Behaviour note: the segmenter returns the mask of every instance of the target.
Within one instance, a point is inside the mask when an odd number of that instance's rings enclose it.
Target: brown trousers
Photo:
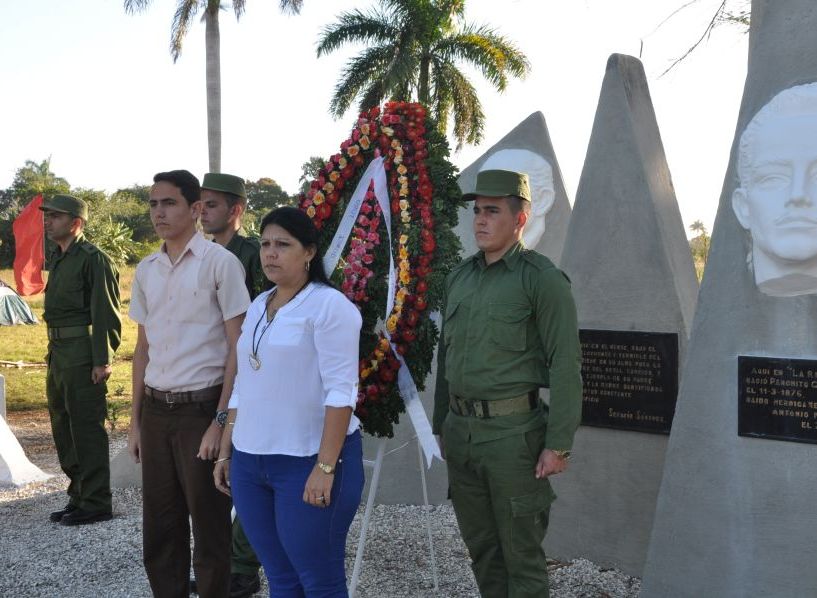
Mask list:
[[[201,598],[223,598],[229,595],[231,527],[230,514],[230,499],[215,488],[213,477],[214,462],[196,458],[202,437],[214,418],[218,400],[172,405],[145,396],[141,416],[141,454],[143,485],[143,560],[153,594],[156,598],[187,598],[189,594],[190,554],[190,518],[193,532],[193,566]]]

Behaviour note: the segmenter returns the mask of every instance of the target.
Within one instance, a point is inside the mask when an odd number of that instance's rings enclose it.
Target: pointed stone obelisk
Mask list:
[[[461,172],[458,183],[463,192],[469,192],[473,189],[478,171],[489,169],[502,169],[528,172],[534,197],[533,214],[526,227],[524,239],[527,246],[547,256],[556,264],[560,262],[571,211],[570,206],[545,119],[541,111],[530,115],[468,167]],[[455,231],[463,246],[463,256],[471,255],[477,251],[472,225],[473,217],[471,204],[459,211],[459,221]]]
[[[29,461],[22,448],[3,417],[0,417],[0,487],[9,486],[21,486],[32,482],[45,480],[51,477]]]
[[[581,329],[584,386],[583,423],[576,436],[570,469],[552,480],[557,496],[546,541],[547,552],[558,558],[584,557],[638,575],[642,573],[662,471],[667,438],[677,393],[679,355],[683,356],[696,302],[698,285],[642,65],[636,58],[615,54],[609,58],[560,266],[571,279]]]
[[[652,531],[641,596],[647,598],[672,597],[817,596],[817,511],[815,507],[817,420],[817,295],[803,287],[793,296],[776,296],[761,283],[759,262],[773,262],[779,273],[795,268],[805,273],[813,264],[817,234],[817,200],[814,181],[817,158],[817,103],[814,99],[817,74],[817,5],[812,0],[753,0],[748,71],[736,133],[713,232],[712,245],[695,318]],[[754,272],[747,267],[747,253],[752,259]],[[785,285],[788,294],[798,290]]]

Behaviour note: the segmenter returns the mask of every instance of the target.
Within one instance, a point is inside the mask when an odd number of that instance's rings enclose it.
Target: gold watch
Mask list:
[[[570,459],[571,453],[571,451],[567,450],[553,450],[552,452],[554,453],[561,459],[567,460]]]
[[[317,466],[322,472],[328,475],[334,474],[335,470],[335,465],[331,465],[318,461]]]

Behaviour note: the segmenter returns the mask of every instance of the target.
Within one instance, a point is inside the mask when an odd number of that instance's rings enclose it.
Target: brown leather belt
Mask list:
[[[47,329],[47,334],[48,340],[56,340],[74,338],[85,337],[91,335],[91,328],[88,324],[84,326],[51,327]]]
[[[500,400],[472,400],[450,394],[450,410],[457,415],[485,419],[522,413],[529,412],[538,408],[540,403],[537,391],[532,391],[524,395]]]
[[[169,405],[205,402],[219,399],[222,391],[222,385],[213,386],[198,390],[191,391],[169,392],[161,391],[145,385],[145,396],[160,403],[164,403]]]

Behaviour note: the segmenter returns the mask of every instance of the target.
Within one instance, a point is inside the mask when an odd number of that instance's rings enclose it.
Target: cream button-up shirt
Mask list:
[[[171,263],[163,245],[161,250],[144,258],[137,267],[133,281],[129,317],[144,327],[148,343],[148,361],[144,381],[146,385],[162,391],[176,392],[202,389],[222,383],[228,348],[224,322],[246,312],[250,299],[244,283],[245,273],[239,260],[222,246],[208,241],[197,231],[175,263]]]

